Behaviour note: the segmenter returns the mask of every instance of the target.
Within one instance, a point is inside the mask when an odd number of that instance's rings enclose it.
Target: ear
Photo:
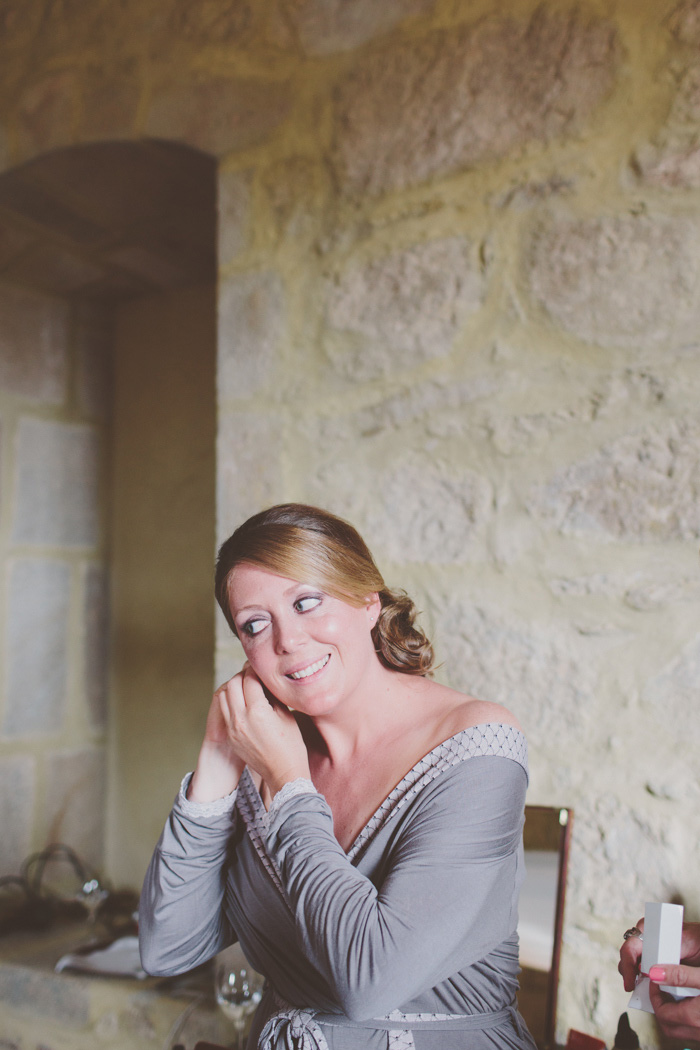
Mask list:
[[[377,592],[374,592],[366,598],[366,608],[369,618],[370,628],[373,629],[377,622],[381,609],[381,601]]]

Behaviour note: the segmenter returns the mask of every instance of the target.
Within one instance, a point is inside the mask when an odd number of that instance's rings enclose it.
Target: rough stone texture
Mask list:
[[[41,735],[55,733],[62,728],[66,699],[68,644],[68,619],[70,592],[70,569],[65,563],[43,559],[19,559],[10,566],[6,647],[7,658],[6,681],[7,703],[3,731],[6,736]]]
[[[319,168],[306,157],[291,157],[273,164],[262,173],[260,184],[279,241],[306,239],[311,242],[318,234],[326,209],[326,186]]]
[[[298,35],[305,51],[312,55],[322,55],[351,50],[394,27],[405,18],[429,12],[434,6],[435,0],[385,0],[380,4],[372,0],[300,0],[296,0],[288,7],[288,16]]]
[[[283,499],[283,451],[284,445],[280,418],[271,414],[237,412],[225,414],[220,418],[217,440],[217,542],[222,542],[251,514]]]
[[[64,400],[67,370],[67,345],[69,313],[66,303],[59,299],[0,281],[0,314],[2,322],[0,329],[0,390],[34,401],[46,403],[59,403]]]
[[[682,862],[682,855],[677,848],[672,829],[664,826],[664,812],[651,816],[640,807],[607,795],[593,802],[578,802],[575,813],[576,849],[570,860],[570,893],[578,900],[587,900],[592,915],[628,915],[632,900],[641,915],[645,899],[668,900],[675,888],[675,866]],[[611,879],[608,873],[625,871],[625,879]],[[635,855],[635,864],[630,864],[629,857]]]
[[[280,342],[285,331],[285,315],[283,287],[278,275],[271,272],[239,275],[222,281],[219,291],[218,313],[219,317],[218,391],[221,401],[248,397],[269,386],[279,361]]]
[[[607,445],[594,455],[561,471],[532,497],[531,506],[551,524],[565,534],[597,536],[608,539],[650,542],[695,539],[700,536],[700,425],[694,420],[669,421],[663,428],[648,428],[625,436]]]
[[[98,434],[94,428],[86,425],[44,421],[25,417],[19,423],[17,442],[17,487],[12,535],[15,542],[24,544],[55,545],[67,547],[94,547],[99,539],[99,472]]]
[[[640,347],[686,338],[696,328],[699,308],[700,272],[700,230],[692,219],[664,216],[652,218],[628,216],[592,219],[551,219],[537,230],[526,258],[531,290],[555,322],[584,341],[604,346]]]
[[[34,802],[34,759],[26,755],[0,758],[0,825],[3,829],[0,838],[0,875],[18,874],[22,863],[30,853]]]
[[[85,571],[84,584],[84,667],[85,695],[91,724],[94,729],[104,729],[107,722],[107,715],[109,664],[109,580],[107,570],[102,565],[88,565]]]
[[[486,281],[474,260],[471,245],[464,238],[446,238],[429,242],[373,261],[361,268],[348,269],[329,293],[326,315],[329,327],[350,334],[349,345],[329,346],[328,350],[337,371],[354,380],[371,379],[416,366],[424,361],[446,356],[451,350],[455,338],[468,316],[480,306]]]
[[[548,748],[553,740],[572,740],[590,727],[593,714],[591,701],[595,694],[597,674],[570,630],[557,628],[550,624],[521,623],[515,618],[509,622],[501,613],[459,597],[434,595],[431,602],[435,606],[436,636],[439,640],[438,658],[445,663],[451,685],[481,699],[501,703],[513,711],[526,727],[531,745]]]
[[[700,741],[700,725],[697,718],[689,717],[690,713],[697,710],[700,703],[700,634],[690,641],[672,662],[645,686],[643,697],[647,710],[658,724],[666,728],[672,727],[680,740],[692,741],[696,749]]]
[[[218,157],[230,151],[244,148],[261,143],[287,116],[291,105],[290,89],[288,85],[257,80],[229,80],[212,78],[204,82],[193,84],[180,83],[164,90],[154,98],[147,117],[146,133],[152,136],[186,143]]]
[[[130,136],[134,129],[141,92],[141,87],[138,81],[138,65],[133,60],[120,67],[116,75],[114,69],[95,69],[82,94],[80,136],[83,141],[112,141]]]
[[[22,98],[17,115],[17,133],[21,157],[29,157],[39,153],[47,152],[64,144],[71,128],[75,104],[74,95],[75,90],[73,74],[67,70],[48,74],[29,87]]]
[[[466,415],[470,406],[489,397],[508,386],[505,379],[500,385],[491,377],[485,375],[461,382],[443,378],[413,386],[406,386],[396,393],[353,413],[345,415],[335,414],[318,422],[318,437],[322,447],[339,447],[358,438],[371,438],[375,435],[394,432],[401,433],[409,426],[419,424],[422,433],[431,438],[457,437],[464,433]]]
[[[75,850],[88,867],[100,870],[103,862],[104,830],[104,816],[106,800],[106,781],[105,754],[103,749],[88,749],[56,753],[49,759],[47,772],[49,788],[45,804],[45,841],[65,843]]]
[[[400,453],[386,457],[382,442],[353,439],[336,434],[331,439],[326,427],[312,428],[306,434],[308,445],[302,473],[303,501],[326,507],[357,525],[382,565],[388,561],[404,565],[422,563],[443,565],[479,561],[484,557],[485,534],[492,517],[492,493],[488,479],[473,470],[431,458],[422,446],[420,437],[414,439],[404,435]]]
[[[669,21],[669,26],[673,35],[680,43],[692,46],[700,44],[700,3],[696,0],[685,0],[676,7]]]
[[[544,142],[575,131],[613,87],[618,53],[615,29],[608,22],[585,22],[577,10],[568,15],[553,14],[541,6],[529,23],[506,19],[435,33],[415,43],[395,43],[359,62],[340,84],[336,96],[336,136],[334,158],[340,180],[350,189],[376,194],[511,154],[530,142]]]
[[[224,266],[243,252],[248,245],[250,217],[250,181],[248,176],[238,171],[220,172],[218,180],[218,214],[219,218],[218,253],[220,266]]]
[[[101,304],[85,300],[75,304],[75,342],[77,354],[77,397],[81,411],[94,418],[104,420],[110,417],[113,395],[113,317],[108,308]]]
[[[491,508],[491,488],[487,480],[475,472],[463,469],[455,470],[431,461],[426,457],[417,457],[407,462],[398,462],[380,473],[376,489],[362,515],[373,538],[373,542],[384,558],[394,562],[463,563],[473,559],[480,545]]]
[[[667,190],[697,188],[700,184],[700,133],[698,129],[700,118],[700,63],[695,61],[690,63],[681,77],[667,120],[656,138],[638,149],[633,159],[633,165],[644,182]]]
[[[194,6],[189,0],[177,0],[171,6],[171,13],[167,28],[179,38],[210,44],[242,44],[245,33],[251,22],[251,9],[246,0],[229,0],[223,5],[217,0],[202,0]]]

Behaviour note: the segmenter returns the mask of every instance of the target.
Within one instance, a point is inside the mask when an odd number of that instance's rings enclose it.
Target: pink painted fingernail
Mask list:
[[[655,982],[662,982],[666,980],[666,971],[664,967],[660,965],[653,965],[649,971],[649,978]]]

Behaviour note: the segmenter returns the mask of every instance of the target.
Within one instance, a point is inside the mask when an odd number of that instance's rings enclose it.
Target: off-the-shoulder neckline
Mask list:
[[[488,732],[505,734],[513,739],[512,755],[502,755],[520,762],[526,770],[527,743],[521,729],[506,723],[496,722],[486,722],[466,727],[453,734],[437,744],[416,761],[375,809],[355,838],[346,852],[348,859],[354,859],[369,839],[390,817],[407,803],[426,783],[438,776],[442,771],[452,767],[468,757],[480,757],[479,753],[469,752],[467,747],[461,748],[464,739],[474,736],[477,732],[483,736]],[[266,813],[262,798],[247,767],[242,778],[246,780],[245,793],[253,803],[260,816]],[[497,755],[497,748],[490,747],[481,752],[481,756]]]

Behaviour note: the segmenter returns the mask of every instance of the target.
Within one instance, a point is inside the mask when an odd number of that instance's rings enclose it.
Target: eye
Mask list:
[[[250,636],[254,636],[260,633],[267,625],[267,621],[262,619],[252,619],[243,624],[242,629],[243,632]]]
[[[306,596],[298,599],[294,604],[296,610],[301,613],[305,613],[318,606],[322,600],[320,596]]]

